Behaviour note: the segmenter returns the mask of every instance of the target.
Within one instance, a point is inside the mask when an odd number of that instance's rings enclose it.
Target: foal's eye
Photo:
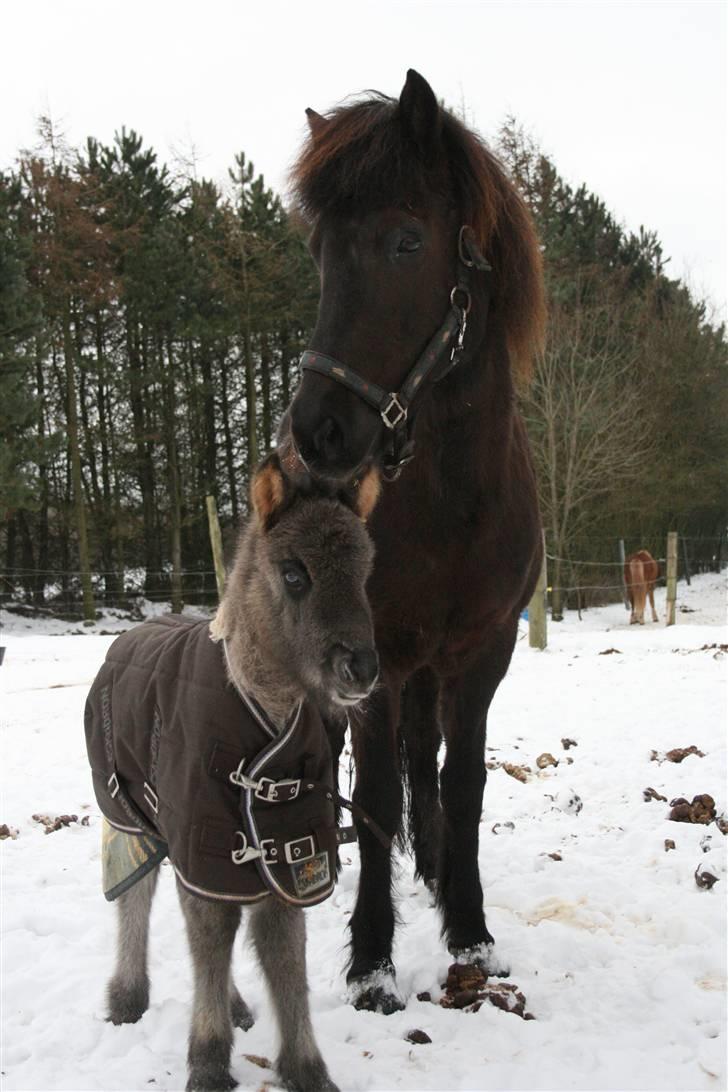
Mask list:
[[[307,592],[311,585],[311,580],[304,566],[298,561],[291,560],[282,563],[281,567],[281,571],[284,587],[288,594],[295,598],[300,598]]]
[[[411,232],[402,235],[397,246],[397,254],[408,254],[413,253],[420,249],[422,245],[422,240],[420,236]]]

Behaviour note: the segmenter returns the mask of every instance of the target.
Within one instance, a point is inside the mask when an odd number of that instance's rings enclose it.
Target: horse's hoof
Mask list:
[[[349,981],[349,1000],[355,1009],[376,1012],[386,1015],[390,1015],[405,1008],[404,1003],[398,994],[394,975],[390,972],[376,971],[371,974]]]
[[[495,948],[495,944],[483,944],[467,948],[455,949],[450,950],[457,963],[477,966],[487,976],[506,978],[510,975],[510,965],[501,959]]]

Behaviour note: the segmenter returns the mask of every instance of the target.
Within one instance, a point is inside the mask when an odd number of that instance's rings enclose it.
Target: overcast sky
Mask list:
[[[4,5],[0,51],[0,167],[10,166],[20,148],[34,144],[36,115],[50,111],[74,144],[91,134],[106,142],[122,124],[141,132],[163,158],[195,145],[200,174],[223,180],[237,150],[243,149],[274,187],[283,187],[287,167],[303,135],[305,106],[323,111],[348,94],[368,88],[399,94],[408,66],[418,69],[447,103],[465,109],[468,120],[488,138],[510,112],[526,126],[570,182],[585,182],[629,228],[655,228],[671,261],[667,271],[687,279],[697,293],[709,297],[724,317],[726,305],[726,222],[728,107],[726,4],[721,0],[357,0],[195,0],[33,0]]]

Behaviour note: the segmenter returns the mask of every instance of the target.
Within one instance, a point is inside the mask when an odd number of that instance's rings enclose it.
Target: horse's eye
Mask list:
[[[413,233],[405,233],[400,239],[397,246],[397,253],[402,254],[406,254],[413,253],[420,249],[422,245],[422,241],[421,237]]]
[[[289,594],[295,598],[300,598],[307,592],[311,585],[310,578],[305,568],[300,562],[294,561],[287,561],[281,564],[282,577],[285,589]]]

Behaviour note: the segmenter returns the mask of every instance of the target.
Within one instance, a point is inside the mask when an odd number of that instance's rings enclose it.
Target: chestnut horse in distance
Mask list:
[[[647,550],[641,549],[629,555],[626,559],[624,569],[624,577],[631,608],[630,624],[644,624],[644,614],[646,603],[646,598],[649,597],[653,622],[659,621],[654,602],[654,591],[655,585],[660,575],[659,564]]]
[[[351,720],[356,776],[354,799],[391,836],[406,837],[414,853],[415,871],[436,895],[446,946],[458,958],[499,972],[484,914],[479,862],[479,828],[486,775],[484,756],[487,711],[513,656],[520,612],[530,599],[541,564],[541,526],[533,465],[515,393],[541,343],[545,313],[540,248],[528,208],[500,163],[474,132],[441,106],[428,83],[411,69],[399,99],[372,92],[322,115],[308,110],[310,136],[292,170],[292,185],[299,209],[311,227],[310,250],[320,272],[321,294],[317,324],[302,360],[302,379],[279,433],[280,456],[334,489],[346,488],[376,465],[388,481],[369,527],[377,549],[368,589],[381,668],[380,685]],[[393,901],[391,851],[358,819],[361,871],[356,906],[351,918],[350,998],[354,1006],[388,1014],[404,1007],[394,976],[392,945],[397,917]],[[330,726],[336,769],[346,725]],[[441,770],[437,756],[443,739],[446,751]],[[407,797],[408,831],[401,827]]]

